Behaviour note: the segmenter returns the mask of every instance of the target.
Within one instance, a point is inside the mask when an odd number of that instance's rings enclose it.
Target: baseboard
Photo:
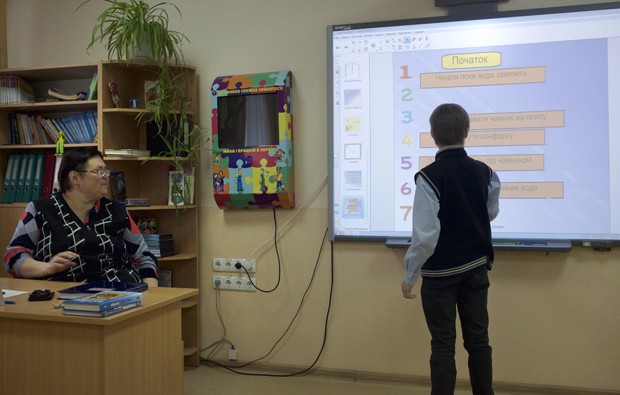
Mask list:
[[[426,376],[382,373],[329,368],[314,368],[303,375],[320,378],[344,380],[373,383],[407,385],[421,386],[430,388],[430,378]],[[614,390],[605,390],[577,387],[499,382],[495,381],[493,385],[496,392],[509,392],[516,395],[522,394],[527,395],[620,395],[620,391]],[[284,365],[267,363],[258,363],[241,370],[245,372],[249,371],[264,374],[292,374],[305,370],[303,366]],[[456,389],[466,391],[470,390],[469,380],[457,380]],[[234,366],[233,362],[222,360],[216,361],[225,366]],[[237,361],[238,366],[245,362]]]

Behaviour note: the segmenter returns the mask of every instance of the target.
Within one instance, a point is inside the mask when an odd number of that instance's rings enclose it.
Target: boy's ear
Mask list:
[[[464,139],[466,139],[468,137],[469,129],[468,127],[465,131],[464,135]]]

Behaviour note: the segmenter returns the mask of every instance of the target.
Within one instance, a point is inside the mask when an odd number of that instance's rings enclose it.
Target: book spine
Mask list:
[[[126,296],[116,299],[104,301],[100,301],[94,302],[92,300],[88,300],[72,299],[71,302],[65,302],[64,305],[69,309],[74,308],[72,309],[80,310],[80,306],[86,305],[91,306],[95,305],[98,306],[98,311],[103,311],[111,309],[141,300],[142,298],[142,293],[137,293],[134,295],[130,295]]]
[[[133,308],[141,306],[141,299],[140,301],[134,302],[119,306],[115,308],[107,310],[101,312],[103,317],[105,317],[125,311]]]

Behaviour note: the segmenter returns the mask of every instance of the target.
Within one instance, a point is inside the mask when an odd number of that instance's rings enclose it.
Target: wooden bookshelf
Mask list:
[[[0,70],[0,76],[18,76],[33,86],[36,98],[43,100],[32,103],[0,104],[0,182],[3,186],[9,154],[15,153],[55,151],[55,144],[27,144],[11,145],[8,125],[11,113],[24,113],[47,116],[59,116],[87,111],[97,111],[97,137],[95,142],[79,144],[65,144],[65,150],[84,145],[95,146],[103,153],[106,148],[122,148],[147,149],[146,126],[136,118],[147,111],[144,107],[144,80],[153,80],[157,72],[155,67],[105,61],[95,64],[73,65],[59,67],[21,68]],[[149,206],[129,207],[130,213],[136,222],[142,217],[155,218],[159,233],[173,233],[176,255],[160,258],[159,263],[162,269],[172,270],[173,287],[199,288],[199,260],[197,251],[199,239],[198,205],[168,206],[168,173],[170,166],[165,158],[132,158],[108,156],[104,159],[109,170],[125,172],[127,198],[148,198]],[[200,357],[199,352],[199,296],[194,296],[182,303],[182,331],[184,346],[184,359],[186,365],[198,366]],[[48,87],[54,87],[67,92],[86,91],[95,72],[98,72],[97,95],[96,100],[46,102]],[[27,204],[23,203],[0,204],[0,220],[7,225],[0,230],[0,245],[7,246],[14,232],[14,227]],[[195,122],[197,95],[196,71],[194,67],[189,66],[178,68],[189,88],[192,107],[190,114]],[[118,87],[121,107],[117,108],[112,100],[108,84],[113,79]],[[129,99],[133,97],[139,97],[142,108],[129,108]],[[6,277],[7,273],[1,269],[0,276]],[[196,169],[196,182],[200,178]]]

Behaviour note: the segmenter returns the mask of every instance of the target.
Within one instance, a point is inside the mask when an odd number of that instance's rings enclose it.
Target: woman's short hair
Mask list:
[[[62,192],[65,192],[71,189],[71,184],[69,178],[69,172],[76,170],[86,170],[85,166],[89,159],[96,157],[103,159],[102,153],[93,147],[77,147],[65,151],[59,168],[58,177],[58,181]]]
[[[438,106],[432,113],[430,117],[431,134],[435,142],[439,146],[447,146],[463,144],[470,125],[469,117],[464,108],[457,104],[451,103],[446,103]]]

